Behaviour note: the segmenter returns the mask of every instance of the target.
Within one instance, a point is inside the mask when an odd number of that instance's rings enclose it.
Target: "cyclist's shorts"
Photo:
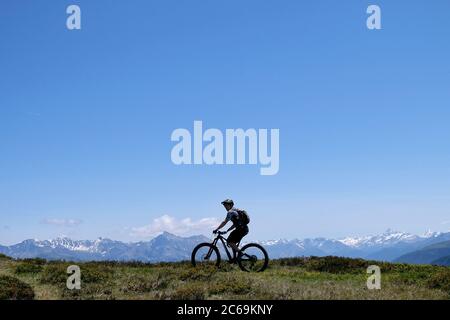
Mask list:
[[[242,228],[237,228],[231,232],[227,239],[228,242],[235,243],[239,243],[242,239],[242,238],[248,234],[249,230],[247,226]]]

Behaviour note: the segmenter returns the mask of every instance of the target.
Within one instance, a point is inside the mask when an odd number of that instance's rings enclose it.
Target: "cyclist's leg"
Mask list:
[[[240,243],[243,237],[248,234],[248,227],[246,228],[241,228],[233,230],[231,234],[229,236],[227,240],[229,246],[239,255],[241,254],[241,251],[238,246],[238,243]]]
[[[249,233],[249,230],[247,226],[246,226],[240,230],[238,239],[237,244],[241,244],[240,243],[245,236]],[[243,252],[239,249],[241,248],[237,248],[238,258],[240,258],[243,254]],[[236,245],[237,247],[239,246],[237,245]]]
[[[230,234],[227,239],[227,244],[233,251],[233,257],[231,261],[232,263],[236,262],[235,260],[239,253],[240,249],[239,249],[237,244],[239,243],[240,239],[240,237],[239,230],[235,229]]]

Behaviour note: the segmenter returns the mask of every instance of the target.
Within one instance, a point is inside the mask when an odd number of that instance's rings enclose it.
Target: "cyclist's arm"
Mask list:
[[[224,227],[228,222],[228,220],[225,220],[214,230],[217,231]]]
[[[229,232],[237,227],[233,224],[227,231],[228,232]]]

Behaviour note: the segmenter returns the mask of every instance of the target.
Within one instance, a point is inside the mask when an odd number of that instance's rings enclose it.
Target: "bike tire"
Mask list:
[[[220,253],[217,247],[214,245],[210,243],[201,243],[194,248],[191,255],[191,263],[193,267],[196,267],[197,265],[196,255],[199,250],[204,247],[206,248],[207,247],[213,250],[215,253],[217,257],[215,264],[216,267],[219,267],[221,262],[221,258]]]
[[[244,252],[249,248],[256,248],[261,251],[264,258],[262,266],[255,272],[262,272],[268,267],[269,261],[269,257],[267,252],[264,247],[258,244],[254,243],[250,243],[241,248],[241,251]],[[246,268],[243,264],[244,263],[242,262],[246,260],[238,259],[238,264],[241,270],[247,272],[252,272]]]

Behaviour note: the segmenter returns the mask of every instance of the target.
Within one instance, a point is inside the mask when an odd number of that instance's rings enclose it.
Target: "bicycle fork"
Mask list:
[[[213,250],[214,249],[210,248],[204,259],[205,260],[209,260],[213,252]]]
[[[204,260],[209,260],[214,250],[213,251],[213,247],[209,247],[211,248],[208,251],[208,252],[205,257]],[[214,247],[215,246],[217,245],[217,241],[216,240],[212,243]]]

